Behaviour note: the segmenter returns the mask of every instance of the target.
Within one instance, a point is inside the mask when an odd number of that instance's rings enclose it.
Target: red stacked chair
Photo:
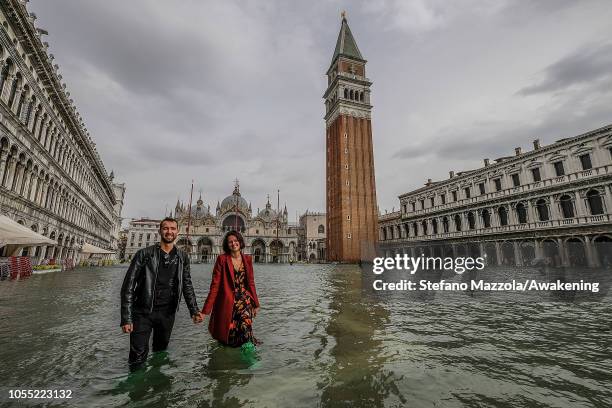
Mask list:
[[[20,277],[23,278],[27,278],[31,276],[32,274],[32,267],[30,258],[26,256],[21,256],[23,257],[19,257],[19,269]]]

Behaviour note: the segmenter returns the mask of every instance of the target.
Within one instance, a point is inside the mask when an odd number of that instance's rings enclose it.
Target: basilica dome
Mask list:
[[[223,199],[220,205],[221,210],[224,212],[228,210],[234,210],[237,205],[239,211],[245,212],[245,213],[249,211],[249,204],[240,194],[238,186],[236,186],[232,194]]]

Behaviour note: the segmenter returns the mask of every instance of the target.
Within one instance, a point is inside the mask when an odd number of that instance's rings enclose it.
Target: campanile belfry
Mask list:
[[[372,140],[370,93],[371,82],[366,77],[365,68],[366,62],[359,50],[343,12],[340,30],[335,49],[327,74],[328,80],[328,87],[324,95],[326,110],[326,160],[327,252],[328,260],[333,261],[354,262],[371,259],[374,255],[374,247],[377,241],[377,208]]]

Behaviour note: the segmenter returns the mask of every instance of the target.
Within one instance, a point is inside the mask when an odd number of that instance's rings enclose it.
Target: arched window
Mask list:
[[[524,204],[519,202],[516,206],[517,217],[519,223],[523,224],[527,222],[527,212]]]
[[[422,225],[423,235],[427,235],[428,233],[427,223],[424,219],[424,221],[422,221]]]
[[[442,221],[443,229],[444,232],[447,233],[449,232],[449,222],[447,217],[444,217]]]
[[[349,92],[349,98],[350,100],[354,100],[354,91],[351,89]]]
[[[382,228],[382,231],[383,241],[388,239],[387,238],[386,228]]]
[[[562,212],[562,216],[565,218],[573,218],[574,216],[574,210],[572,200],[570,196],[569,195],[565,195],[561,197],[559,201]]]
[[[12,61],[8,60],[0,73],[0,95],[1,95],[5,85],[12,66]]]
[[[542,199],[539,199],[536,203],[536,208],[538,215],[539,221],[548,221],[549,219],[548,207],[547,206],[546,200]]]
[[[459,214],[456,214],[454,218],[455,223],[456,231],[461,231],[462,229],[462,223],[461,218]]]
[[[486,209],[485,208],[482,212],[483,223],[485,228],[490,228],[491,224],[490,212]]]
[[[501,207],[498,209],[498,213],[500,221],[500,225],[502,226],[506,226],[508,223],[508,218],[507,211],[505,207]]]
[[[418,229],[418,225],[415,221],[413,224],[413,228],[414,236],[418,236],[419,234]]]
[[[9,109],[13,107],[12,106],[15,100],[17,90],[20,84],[21,80],[21,74],[17,73],[13,81],[8,101],[8,105]]]
[[[591,215],[598,215],[604,213],[603,204],[599,191],[595,190],[591,190],[587,192],[587,199]]]
[[[28,85],[25,85],[21,93],[17,107],[16,111],[16,115],[20,118],[21,114],[24,102],[28,93],[29,88]]]
[[[468,223],[469,229],[475,229],[475,219],[474,214],[473,212],[469,212],[467,216]]]
[[[432,222],[432,226],[433,234],[438,234],[438,223],[436,219],[433,219]]]
[[[344,91],[344,99],[348,99],[348,89],[345,88]]]
[[[361,91],[359,95],[359,99],[362,103],[364,100],[364,93],[362,92]]]
[[[318,226],[318,233],[320,233],[320,234],[325,232],[325,228],[322,224]]]

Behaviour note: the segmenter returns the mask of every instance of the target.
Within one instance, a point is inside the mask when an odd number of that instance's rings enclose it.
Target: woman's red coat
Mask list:
[[[214,338],[224,343],[228,343],[228,338],[234,303],[234,270],[230,255],[226,254],[221,254],[217,258],[213,271],[212,279],[208,296],[204,304],[203,311],[206,316],[210,314],[209,331]],[[242,255],[243,263],[245,267],[246,275],[246,288],[253,300],[255,307],[259,307],[259,303],[256,291],[251,257],[247,255]]]

